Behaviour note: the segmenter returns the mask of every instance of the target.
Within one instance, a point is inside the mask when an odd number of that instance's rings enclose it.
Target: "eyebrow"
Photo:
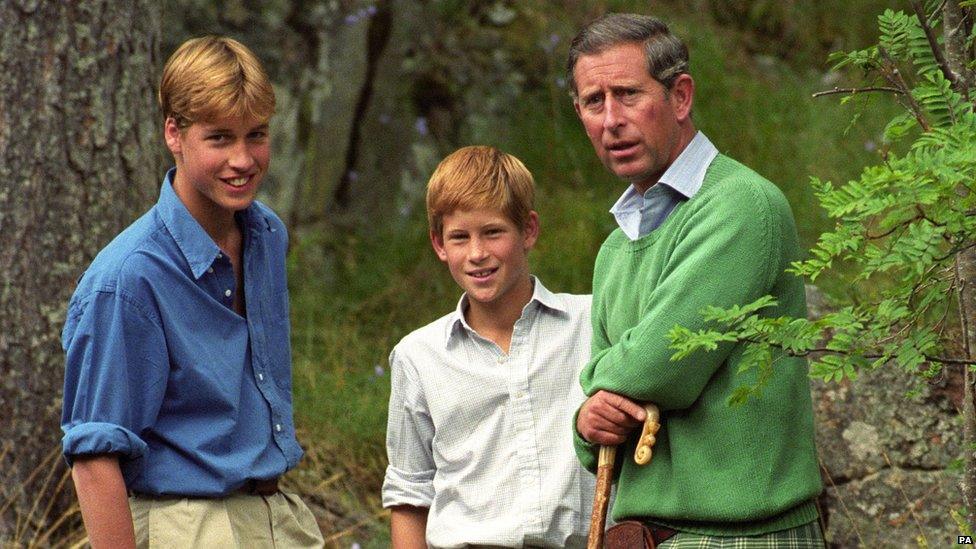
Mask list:
[[[207,132],[214,133],[232,133],[234,129],[226,127],[213,127],[205,129]],[[269,128],[269,124],[266,123],[247,129],[247,133],[259,130],[266,130]]]

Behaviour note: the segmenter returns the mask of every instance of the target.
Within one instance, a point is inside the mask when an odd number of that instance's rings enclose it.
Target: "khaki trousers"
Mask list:
[[[312,513],[297,495],[280,492],[270,496],[265,496],[236,493],[220,499],[178,498],[154,498],[136,495],[129,498],[134,523],[137,547],[155,549],[169,548],[240,549],[263,549],[320,548],[325,546],[320,530]]]

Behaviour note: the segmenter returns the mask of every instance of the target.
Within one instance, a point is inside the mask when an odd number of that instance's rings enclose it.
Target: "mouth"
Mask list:
[[[497,267],[493,268],[481,269],[473,271],[466,273],[477,281],[483,281],[488,279],[491,275],[495,273],[498,269]]]
[[[249,175],[245,175],[231,178],[220,178],[222,182],[232,187],[237,188],[242,188],[246,186],[253,178],[253,174]]]
[[[606,151],[614,158],[619,158],[629,156],[635,153],[640,143],[636,141],[628,141],[626,142],[615,142],[605,145]]]

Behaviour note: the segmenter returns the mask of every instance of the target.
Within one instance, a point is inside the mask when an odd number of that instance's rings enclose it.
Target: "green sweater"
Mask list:
[[[771,316],[806,317],[803,280],[784,271],[799,254],[793,218],[786,199],[774,185],[736,161],[720,154],[709,166],[702,187],[693,198],[678,204],[661,227],[632,242],[617,228],[603,244],[595,264],[592,311],[593,331],[592,358],[581,374],[582,387],[589,396],[601,389],[660,406],[662,424],[649,466],[637,466],[632,457],[639,428],[617,452],[619,476],[613,518],[646,517],[681,531],[723,536],[763,534],[805,524],[817,518],[812,500],[821,490],[814,440],[812,404],[805,360],[784,357],[776,361],[774,374],[759,398],[750,398],[746,404],[730,408],[727,399],[736,387],[755,380],[754,373],[737,375],[737,367],[745,346],[726,343],[710,353],[700,352],[674,363],[666,334],[676,324],[695,330],[705,327],[700,312],[708,305],[723,307],[748,303],[766,294],[776,297],[779,306],[762,311]],[[587,469],[596,470],[597,446],[588,443],[575,433],[576,452]]]

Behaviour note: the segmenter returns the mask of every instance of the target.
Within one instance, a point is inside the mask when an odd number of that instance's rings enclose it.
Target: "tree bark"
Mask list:
[[[944,38],[947,62],[951,71],[956,75],[956,89],[967,99],[971,98],[971,92],[973,85],[973,72],[968,68],[968,64],[971,59],[969,50],[966,43],[972,23],[972,12],[960,6],[958,0],[952,0],[945,3],[943,14],[943,19],[945,30]]]
[[[0,545],[35,543],[65,508],[66,497],[56,486],[65,469],[58,456],[60,433],[59,425],[64,361],[59,338],[67,303],[76,281],[95,253],[151,203],[160,177],[160,151],[154,90],[157,80],[159,29],[158,3],[148,0],[88,0],[67,2],[0,0],[0,143],[0,389]]]
[[[963,501],[966,507],[966,517],[971,529],[976,530],[976,452],[973,447],[976,442],[976,389],[974,385],[976,379],[970,367],[963,366],[964,374],[963,421],[964,443],[964,472],[962,484]],[[956,275],[958,287],[959,313],[961,326],[964,336],[964,346],[966,358],[971,360],[976,346],[976,327],[973,322],[973,313],[976,309],[976,255],[971,248],[956,257]]]
[[[967,30],[967,10],[959,5],[958,0],[949,0],[944,4],[943,13],[945,55],[950,69],[956,76],[956,89],[966,98],[972,98],[973,74],[969,69],[970,51],[966,46]],[[966,507],[966,518],[971,530],[976,531],[976,376],[970,367],[964,367],[964,393],[963,412],[964,434],[964,470],[962,490],[964,503]],[[976,249],[969,247],[956,256],[956,271],[960,321],[963,332],[966,358],[972,360],[976,351],[976,322],[973,316],[976,311]]]

